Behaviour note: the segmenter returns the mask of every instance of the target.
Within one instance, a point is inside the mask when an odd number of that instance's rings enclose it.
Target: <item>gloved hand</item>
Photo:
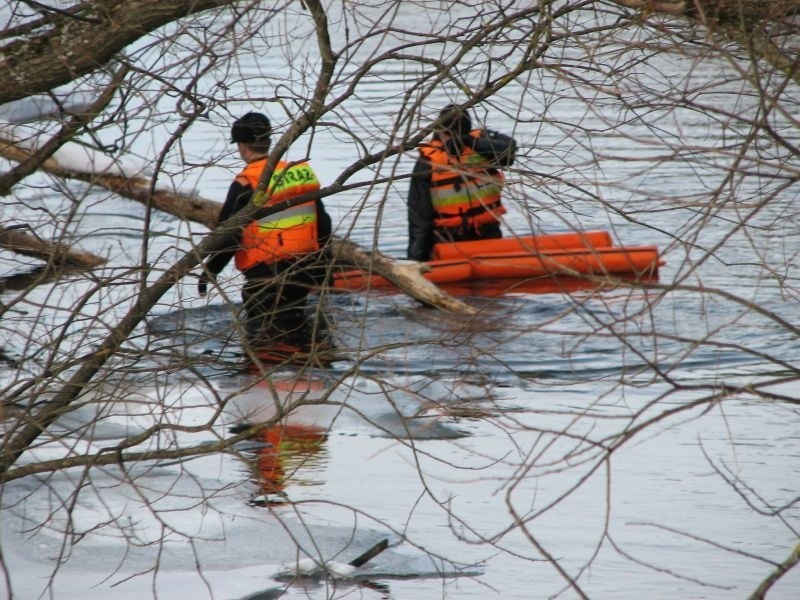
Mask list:
[[[207,293],[208,281],[208,276],[205,272],[200,274],[198,282],[198,292],[200,297],[204,297]]]

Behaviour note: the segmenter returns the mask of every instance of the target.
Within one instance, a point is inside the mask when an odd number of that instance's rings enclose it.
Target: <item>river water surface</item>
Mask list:
[[[394,598],[398,600],[577,597],[564,572],[591,598],[745,598],[798,544],[800,471],[797,290],[800,243],[797,184],[776,192],[766,165],[760,177],[726,181],[723,145],[736,146],[732,131],[695,110],[672,110],[653,122],[629,119],[630,106],[583,96],[575,83],[552,70],[505,89],[492,108],[476,108],[474,118],[518,138],[521,157],[508,175],[506,234],[601,228],[628,245],[658,244],[664,256],[659,283],[686,285],[682,290],[633,287],[559,289],[499,296],[467,295],[466,301],[482,310],[475,320],[427,309],[399,294],[333,294],[314,299],[329,320],[341,357],[324,368],[282,368],[264,378],[243,367],[234,318],[240,280],[231,266],[220,277],[221,288],[201,300],[189,278],[164,297],[130,345],[143,351],[141,361],[122,359],[102,384],[86,392],[89,402],[57,423],[68,436],[30,453],[39,459],[61,457],[67,444],[75,451],[96,451],[156,423],[181,425],[166,437],[187,443],[209,442],[274,415],[277,406],[303,398],[282,428],[237,445],[235,452],[155,465],[147,463],[21,479],[3,487],[3,556],[16,598],[96,599]],[[238,163],[226,139],[229,117],[254,108],[268,112],[281,129],[288,124],[278,104],[261,100],[279,94],[286,57],[257,37],[239,50],[236,75],[221,88],[219,71],[201,78],[203,88],[226,99],[182,136],[180,161],[173,160],[172,184],[221,202]],[[401,259],[406,245],[405,179],[326,198],[338,234]],[[368,147],[380,147],[402,110],[418,67],[376,68],[357,94],[324,120],[342,123]],[[82,249],[109,256],[108,274],[141,259],[143,208],[121,199],[90,191],[81,226]],[[708,104],[734,111],[749,111],[735,67],[727,63],[655,57],[647,62],[668,84],[708,90]],[[10,355],[25,357],[29,342],[90,286],[79,278],[35,288],[3,336]],[[292,146],[297,156],[309,153],[324,184],[356,160],[359,148],[338,125],[321,127]],[[288,583],[275,573],[305,555],[346,563],[384,537],[393,545],[347,579],[309,578]],[[206,231],[157,212],[151,219],[146,262],[166,267]],[[160,125],[138,134],[133,147],[148,161],[165,142],[171,118],[166,107]],[[423,100],[423,125],[460,92],[442,84]],[[313,69],[312,47],[295,24],[294,71]],[[125,305],[113,287],[92,306],[111,323]],[[800,574],[796,568],[770,592],[769,600],[797,599]],[[786,401],[740,392],[719,401],[700,402],[722,389],[749,383]],[[78,347],[94,342],[106,331],[75,322],[68,337]],[[374,175],[408,174],[415,158],[413,152],[375,168]],[[356,48],[347,71],[395,40],[389,36]],[[36,219],[34,190],[28,203],[2,207],[10,219]],[[397,23],[412,37],[417,17],[400,12]],[[678,140],[697,153],[665,157]],[[21,372],[5,367],[2,381],[13,388]],[[345,35],[332,18],[335,44]]]

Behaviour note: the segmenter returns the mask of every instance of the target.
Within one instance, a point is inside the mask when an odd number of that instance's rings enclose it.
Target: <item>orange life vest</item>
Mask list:
[[[241,248],[235,253],[235,264],[239,270],[244,271],[260,263],[270,264],[284,260],[294,260],[319,249],[316,205],[314,199],[254,221],[244,227],[241,238]],[[280,160],[276,167],[265,194],[253,194],[252,201],[259,206],[270,206],[285,200],[320,189],[320,184],[314,172],[307,163],[291,164]],[[262,159],[248,164],[235,180],[251,187],[255,190],[267,159]]]
[[[447,153],[443,143],[436,138],[419,148],[421,155],[432,165],[431,182],[431,197],[434,214],[434,228],[478,228],[489,223],[497,222],[499,217],[507,212],[500,202],[501,191],[505,180],[501,171],[497,170],[490,171],[491,167],[481,155],[468,147],[463,148],[459,156],[452,156]],[[475,130],[469,133],[474,137],[480,137],[481,130]]]

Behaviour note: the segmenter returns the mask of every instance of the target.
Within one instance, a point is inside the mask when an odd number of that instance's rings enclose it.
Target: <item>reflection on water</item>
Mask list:
[[[299,424],[286,424],[266,428],[256,437],[267,446],[259,452],[256,463],[257,469],[261,476],[261,488],[265,495],[282,494],[289,479],[293,485],[315,485],[311,479],[303,477],[301,468],[308,467],[319,470],[326,459],[324,446],[327,436],[327,431],[318,427]]]
[[[331,423],[305,407],[312,407],[321,400],[329,388],[327,380],[313,376],[285,374],[257,380],[247,393],[238,396],[227,409],[238,421],[229,428],[231,433],[236,434],[249,430],[255,430],[250,441],[258,443],[256,452],[243,452],[252,466],[251,471],[256,477],[260,492],[249,501],[255,505],[261,505],[281,503],[287,500],[286,488],[289,484],[303,486],[318,485],[311,475],[322,470],[328,457],[325,445]]]

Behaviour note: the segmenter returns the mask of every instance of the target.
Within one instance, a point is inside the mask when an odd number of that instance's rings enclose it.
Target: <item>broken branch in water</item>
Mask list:
[[[348,563],[351,566],[356,567],[360,567],[376,556],[378,555],[389,547],[389,542],[388,538],[384,538],[374,545],[369,549]]]
[[[301,559],[291,566],[285,567],[273,576],[276,580],[282,580],[302,578],[319,578],[327,576],[331,576],[335,578],[346,579],[353,577],[355,569],[362,566],[388,548],[394,544],[390,544],[389,538],[384,538],[363,553],[346,564],[333,561],[320,562],[319,560],[308,558]]]

